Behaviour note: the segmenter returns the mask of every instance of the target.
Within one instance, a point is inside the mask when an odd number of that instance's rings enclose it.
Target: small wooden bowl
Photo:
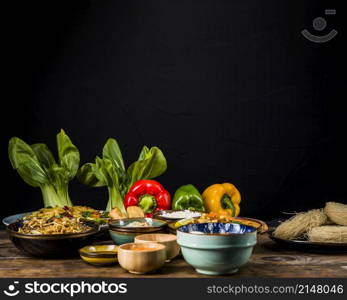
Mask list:
[[[124,245],[119,246],[118,253],[118,260],[121,267],[134,274],[143,274],[154,271],[158,269],[164,265],[166,259],[166,255],[165,246],[161,244],[155,243],[138,244],[134,243],[122,244]]]
[[[152,242],[163,244],[166,248],[166,261],[170,261],[178,255],[180,251],[180,247],[177,243],[177,239],[176,235],[170,234],[163,234],[159,233],[157,234],[146,234],[140,235],[135,237],[135,243],[154,243]]]
[[[102,266],[111,265],[117,263],[117,254],[118,246],[114,245],[94,245],[90,246],[86,246],[80,249],[79,250],[80,255],[81,257],[86,263],[98,266]]]

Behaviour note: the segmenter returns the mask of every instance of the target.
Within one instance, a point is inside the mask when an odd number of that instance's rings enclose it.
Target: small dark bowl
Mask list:
[[[334,243],[314,242],[303,239],[299,239],[291,240],[279,238],[273,235],[274,230],[269,231],[269,237],[275,242],[279,245],[285,248],[298,251],[311,253],[328,254],[332,254],[347,253],[347,243]]]
[[[64,258],[78,256],[78,250],[84,246],[91,244],[95,239],[99,233],[99,226],[92,222],[85,222],[90,227],[89,231],[81,233],[40,235],[34,235],[19,233],[18,230],[22,224],[22,220],[18,220],[18,221],[11,223],[6,229],[10,239],[17,248],[29,255],[33,256],[49,258]]]

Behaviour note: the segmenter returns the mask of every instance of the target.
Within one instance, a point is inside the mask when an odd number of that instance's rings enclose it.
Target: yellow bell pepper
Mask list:
[[[223,183],[221,184],[216,184],[212,185],[205,189],[202,195],[204,201],[204,205],[208,213],[209,212],[214,212],[223,215],[234,216],[238,216],[240,212],[240,205],[241,197],[240,193],[234,185],[230,183]]]

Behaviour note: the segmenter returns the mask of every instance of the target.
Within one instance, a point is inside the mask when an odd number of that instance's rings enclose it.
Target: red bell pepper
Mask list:
[[[163,210],[170,209],[171,205],[171,197],[169,193],[159,182],[152,180],[140,180],[135,182],[126,195],[124,200],[124,204],[125,208],[132,206],[138,206],[142,208],[147,218],[148,217],[152,217],[154,212],[159,210]]]

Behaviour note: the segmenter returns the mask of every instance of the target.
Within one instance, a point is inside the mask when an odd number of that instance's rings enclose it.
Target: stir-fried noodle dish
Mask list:
[[[23,218],[23,225],[18,230],[19,233],[38,235],[58,234],[83,233],[88,231],[92,228],[85,223],[85,219],[96,219],[101,217],[101,213],[98,211],[88,207],[78,206],[72,207],[65,207],[43,208],[28,215]]]

